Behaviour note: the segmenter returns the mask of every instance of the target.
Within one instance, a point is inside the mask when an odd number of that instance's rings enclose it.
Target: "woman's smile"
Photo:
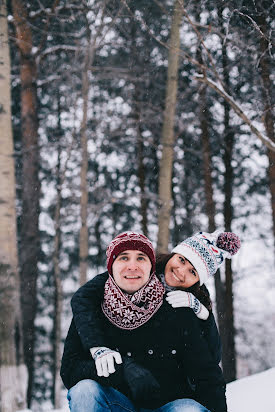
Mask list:
[[[192,264],[183,256],[179,254],[176,254],[170,258],[165,267],[165,280],[168,285],[174,287],[179,287],[187,289],[192,286],[199,281],[199,276],[196,270]]]

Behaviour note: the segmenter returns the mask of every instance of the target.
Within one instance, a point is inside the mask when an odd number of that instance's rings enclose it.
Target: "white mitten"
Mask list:
[[[209,311],[207,309],[192,293],[179,290],[175,290],[177,291],[172,291],[167,293],[167,295],[166,299],[168,302],[173,308],[186,307],[190,307],[194,312],[198,318],[205,320],[207,319],[209,315]]]
[[[92,347],[94,348],[90,348],[90,352],[95,362],[97,373],[98,376],[102,376],[106,377],[110,376],[108,375],[115,372],[114,360],[117,364],[122,364],[122,359],[120,353],[106,347]]]

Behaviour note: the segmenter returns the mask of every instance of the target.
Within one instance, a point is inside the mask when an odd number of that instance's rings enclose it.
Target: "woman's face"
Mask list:
[[[174,287],[180,287],[186,289],[192,286],[199,281],[199,276],[193,265],[183,256],[179,254],[175,254],[172,258],[170,258],[165,267],[165,280],[168,285]]]

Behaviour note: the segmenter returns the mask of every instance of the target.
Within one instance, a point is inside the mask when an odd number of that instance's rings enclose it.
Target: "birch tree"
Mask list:
[[[13,154],[13,140],[11,124],[10,72],[10,63],[8,39],[8,29],[6,15],[6,0],[0,0],[0,64],[1,68],[0,83],[0,145],[1,149],[0,158],[0,184],[1,188],[0,203],[0,325],[0,406],[1,412],[13,412],[17,409],[26,408],[27,370],[23,360],[22,331],[20,305],[20,292],[18,267],[15,201],[15,176]]]

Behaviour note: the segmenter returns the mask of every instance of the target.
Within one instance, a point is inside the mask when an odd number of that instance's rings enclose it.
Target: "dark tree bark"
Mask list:
[[[200,102],[199,113],[201,132],[203,162],[204,180],[205,202],[205,208],[208,219],[208,229],[210,233],[215,231],[216,227],[215,218],[216,212],[216,208],[213,195],[212,161],[211,156],[211,152],[209,132],[209,111],[207,101],[207,90],[204,86],[199,90]],[[226,341],[226,327],[225,304],[225,286],[221,280],[220,271],[218,270],[214,278],[216,298],[216,306],[219,329],[223,348]],[[200,50],[198,50],[198,57],[200,61],[202,60]]]
[[[53,334],[53,404],[55,409],[60,409],[61,405],[61,381],[60,377],[61,357],[61,324],[62,302],[63,298],[61,277],[60,268],[61,231],[61,211],[62,201],[61,190],[62,186],[61,171],[61,139],[62,135],[61,120],[60,97],[58,93],[58,124],[56,140],[57,138],[57,156],[58,154],[56,172],[56,195],[55,218],[55,226],[54,249],[53,261],[54,265],[54,311]]]
[[[230,382],[236,379],[236,364],[235,341],[234,315],[233,302],[233,275],[231,261],[227,259],[225,263],[225,302],[224,306],[225,312],[225,318],[224,329],[222,332],[222,341],[223,347],[222,362],[224,371],[224,375],[226,382]],[[224,123],[225,133],[224,154],[223,158],[225,167],[224,180],[224,193],[225,197],[224,202],[224,214],[225,230],[230,232],[233,218],[232,200],[233,184],[234,177],[232,165],[232,154],[234,143],[234,135],[230,127],[229,120],[230,106],[224,101]],[[226,78],[228,74],[226,70],[226,56],[224,63],[225,84],[229,83]]]
[[[95,45],[94,41],[92,42],[90,29],[89,26],[89,21],[86,22],[87,38],[87,45],[85,57],[83,64],[82,75],[82,89],[83,109],[82,107],[83,114],[80,133],[81,143],[81,171],[80,175],[81,181],[81,188],[80,211],[81,224],[79,236],[79,249],[80,271],[80,275],[79,280],[81,286],[87,281],[88,257],[88,229],[87,225],[88,207],[88,188],[87,184],[88,164],[88,140],[87,133],[88,111],[89,78],[89,74],[95,54]]]
[[[225,321],[222,325],[221,332],[223,349],[222,356],[222,360],[224,375],[226,382],[230,382],[236,379],[236,364],[235,341],[234,315],[233,300],[233,274],[230,260],[226,260],[225,267],[225,300],[224,304],[225,316]],[[234,134],[230,124],[230,105],[224,100],[224,152],[223,159],[225,168],[224,179],[224,215],[225,231],[231,231],[233,216],[232,200],[234,176],[232,164],[232,156],[234,144]],[[228,69],[229,65],[227,54],[226,44],[222,44],[222,56],[223,78],[226,92],[229,92],[230,88],[230,82]],[[221,32],[225,35],[225,31],[222,22],[222,18],[223,6],[218,9],[221,28]]]
[[[233,299],[233,277],[231,265],[231,261],[226,261],[225,270],[225,284],[221,279],[219,270],[215,275],[216,307],[220,334],[223,348],[222,355],[222,362],[225,379],[228,383],[236,378],[236,371],[235,348],[234,337],[235,333],[234,328]],[[213,194],[213,190],[212,167],[209,131],[209,112],[207,98],[207,88],[203,85],[199,91],[200,101],[199,116],[200,120],[203,160],[204,181],[205,197],[205,207],[208,218],[208,228],[209,232],[215,231],[216,227],[215,218],[216,210]],[[223,159],[225,167],[224,180],[224,192],[225,196],[224,207],[224,214],[225,230],[231,231],[231,223],[233,218],[231,201],[232,197],[233,178],[232,159],[232,153],[234,140],[234,136],[230,127],[230,105],[224,100],[224,128],[225,132],[224,139],[224,154]],[[222,60],[224,84],[229,90],[229,80],[227,54],[225,44],[222,47]],[[197,54],[198,61],[203,64],[201,49],[199,46]],[[221,24],[221,31],[224,31],[222,24],[222,10],[221,7],[218,11]],[[196,16],[199,18],[199,11]]]
[[[40,187],[38,177],[39,161],[38,138],[37,93],[36,87],[37,75],[37,71],[35,59],[32,53],[32,45],[33,47],[31,27],[28,23],[28,16],[23,2],[19,0],[12,0],[12,4],[15,28],[16,28],[16,38],[20,59],[21,99],[22,155],[22,208],[20,238],[20,254],[21,302],[23,323],[24,343],[24,355],[29,375],[28,396],[27,394],[28,404],[30,408],[33,379],[34,342],[35,336],[34,323],[37,307],[36,286],[38,271],[37,266],[40,248],[38,221],[39,215],[39,205]]]

